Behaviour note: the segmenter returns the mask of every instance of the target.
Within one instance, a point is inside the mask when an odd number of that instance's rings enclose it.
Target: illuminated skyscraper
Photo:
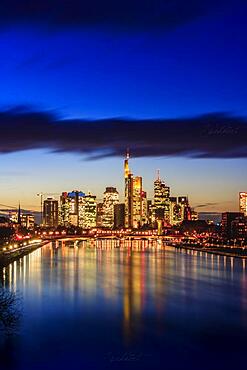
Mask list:
[[[44,201],[43,206],[43,221],[45,226],[48,227],[57,227],[58,223],[58,201],[53,199],[54,198],[48,198]]]
[[[137,176],[133,178],[133,222],[132,226],[135,228],[139,228],[142,224],[142,177],[138,176]]]
[[[125,186],[125,226],[126,228],[133,227],[133,176],[129,168],[129,153],[127,152],[126,158],[124,162],[124,166]]]
[[[97,213],[97,209],[96,196],[93,195],[89,193],[89,194],[84,197],[84,206],[82,216],[82,225],[80,225],[84,228],[91,228],[96,227]]]
[[[141,224],[143,225],[148,223],[148,206],[147,193],[144,191],[141,192],[142,208],[142,217]]]
[[[247,192],[240,192],[239,195],[239,210],[242,214],[243,212],[246,217],[247,215]]]
[[[159,171],[158,170],[158,175],[156,180],[154,182],[154,196],[153,217],[155,221],[159,220],[163,220],[165,223],[169,223],[170,215],[170,187],[166,186],[165,182],[161,180],[159,175]]]
[[[84,205],[85,207],[84,200],[85,195],[83,192],[79,191],[74,191],[67,193],[68,192],[63,192],[60,198],[60,205],[59,224],[63,225],[64,226],[70,226],[70,225],[83,227],[83,225]]]
[[[105,227],[110,228],[114,227],[114,205],[119,203],[119,194],[115,187],[107,187],[104,193],[104,197],[102,211],[102,226]]]
[[[170,197],[170,225],[175,225],[179,223],[181,218],[181,209],[177,204],[177,197]]]
[[[185,196],[181,197],[170,197],[170,224],[173,225],[177,225],[181,224],[184,220],[191,220],[191,208],[189,207],[188,198]]]
[[[97,227],[101,227],[102,226],[103,212],[103,203],[101,202],[99,203],[97,203],[97,214],[96,225]]]
[[[142,188],[142,177],[138,176],[133,177],[133,175],[130,170],[128,160],[129,162],[129,154],[127,151],[127,155],[124,163],[125,185],[125,228],[138,228],[142,226],[144,222],[143,219],[147,220],[146,219],[146,214],[143,213],[143,205],[145,213],[148,207],[144,203],[146,202],[145,197],[146,197],[145,193]]]

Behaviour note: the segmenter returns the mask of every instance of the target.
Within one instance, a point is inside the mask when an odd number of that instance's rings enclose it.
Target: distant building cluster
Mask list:
[[[240,192],[239,195],[239,212],[226,212],[222,213],[221,229],[223,237],[227,239],[240,239],[244,240],[247,236],[247,192]]]
[[[107,186],[99,202],[95,195],[78,190],[62,193],[58,200],[48,196],[43,202],[43,193],[38,194],[41,198],[41,227],[54,229],[58,228],[55,232],[59,233],[59,227],[69,229],[68,232],[73,234],[78,232],[90,233],[94,230],[107,233],[124,232],[132,232],[137,234],[155,231],[159,235],[180,235],[199,237],[201,243],[207,243],[211,237],[211,244],[230,245],[244,246],[247,242],[247,192],[239,192],[239,212],[222,212],[221,223],[214,223],[208,220],[198,220],[198,214],[190,206],[188,196],[182,195],[174,196],[166,182],[161,179],[159,171],[153,185],[153,199],[148,199],[147,194],[143,186],[143,177],[135,176],[130,169],[129,162],[129,154],[127,153],[124,163],[124,194],[122,203],[119,192],[114,186]],[[19,204],[19,209],[9,210],[9,217],[0,217],[0,229],[13,229],[22,233],[37,233],[34,215],[28,211],[23,211]]]
[[[170,194],[170,187],[165,184],[165,182],[160,179],[159,170],[158,173],[157,178],[154,182],[154,196],[153,201],[147,200],[147,194],[142,187],[142,177],[137,176],[133,176],[129,168],[129,156],[128,153],[124,163],[125,183],[125,227],[138,228],[146,225],[150,225],[153,227],[157,227],[157,225],[168,226],[180,225],[185,220],[198,219],[197,213],[191,209],[187,196],[171,197]]]
[[[119,197],[119,193],[115,187],[107,187],[104,193],[102,202],[97,202],[96,196],[89,193],[87,194],[79,190],[74,190],[70,192],[63,192],[60,197],[59,201],[52,198],[47,198],[43,204],[43,217],[42,224],[47,227],[56,227],[59,225],[66,227],[74,226],[86,229],[97,227],[112,229],[113,228],[128,228],[137,229],[146,227],[169,226],[179,225],[185,220],[196,220],[199,216],[191,209],[187,196],[170,197],[170,187],[165,184],[160,178],[159,172],[154,184],[154,196],[153,201],[147,198],[147,193],[144,191],[142,177],[133,175],[129,167],[129,154],[127,154],[124,163],[124,180],[125,184],[124,203],[120,203]]]
[[[18,224],[23,228],[31,230],[33,230],[35,226],[35,222],[34,215],[31,213],[23,213],[19,211],[12,211],[14,212],[10,212],[10,216],[9,218],[10,222],[14,224]]]

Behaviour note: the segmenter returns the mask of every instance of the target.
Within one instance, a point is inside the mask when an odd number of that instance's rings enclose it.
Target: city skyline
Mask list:
[[[215,367],[219,370],[245,370],[247,326],[247,85],[247,0],[0,0],[0,134],[0,336],[1,370],[125,369],[146,370],[207,370]]]
[[[98,184],[97,179],[97,173],[92,173],[92,182],[90,188],[88,185],[90,182],[90,172],[88,177],[86,173],[87,180],[81,180],[78,178],[83,177],[83,173],[77,172],[77,181],[71,178],[67,186],[62,188],[59,181],[55,186],[51,187],[50,183],[45,183],[40,191],[41,186],[37,185],[21,195],[15,191],[10,193],[9,198],[7,195],[8,186],[4,187],[3,180],[1,184],[2,192],[5,192],[5,200],[2,204],[18,207],[19,201],[21,201],[22,208],[39,211],[40,207],[40,202],[36,194],[41,191],[44,195],[55,194],[55,197],[59,196],[62,191],[82,190],[86,192],[91,191],[96,196],[99,201],[103,199],[103,193],[106,186],[113,186],[117,188],[119,192],[120,200],[124,201],[124,185],[122,180],[123,172],[122,163],[123,159],[119,160],[120,168],[117,169],[117,173],[112,173],[107,162],[112,160],[103,159],[95,163],[102,167],[106,167],[107,175],[112,180],[107,183],[102,183]],[[190,197],[192,207],[197,209],[198,212],[220,212],[229,210],[236,211],[239,209],[238,200],[238,192],[245,191],[244,186],[244,177],[242,183],[242,188],[238,189],[238,184],[236,184],[231,193],[229,191],[230,199],[226,199],[225,191],[222,198],[221,180],[218,185],[219,189],[215,191],[213,182],[212,184],[209,178],[207,183],[201,185],[203,195],[197,195],[195,190],[196,186],[200,186],[200,170],[194,179],[198,178],[194,184],[189,181],[186,184],[186,169],[183,168],[183,178],[185,182],[180,185],[177,180],[178,176],[176,170],[174,175],[170,169],[167,176],[161,171],[161,176],[168,185],[172,187],[172,191],[173,195],[180,194],[184,194]],[[151,174],[146,172],[141,159],[131,158],[131,165],[135,172],[139,173],[143,177],[144,187],[147,192],[148,199],[153,199],[153,182],[158,174],[155,168]],[[169,162],[169,159],[151,159],[159,165],[164,161]],[[16,175],[10,172],[2,175],[2,180]],[[24,177],[24,181],[29,178],[27,175],[20,173],[20,177]],[[78,161],[78,169],[83,166],[85,162],[81,163]],[[56,179],[58,175],[62,179],[65,174],[56,174]],[[86,167],[91,166],[91,162],[86,162]],[[243,174],[241,169],[237,168],[237,171]],[[212,193],[213,194],[215,202],[212,201]],[[214,196],[218,193],[218,197]],[[19,189],[17,184],[16,189]],[[200,161],[198,159],[193,161]],[[149,161],[150,159],[144,159]]]
[[[215,222],[219,222],[222,212],[227,211],[233,211],[229,208],[229,202],[226,202],[226,209],[221,211],[208,211],[204,208],[211,207],[217,207],[217,204],[209,203],[200,204],[195,206],[191,200],[193,197],[191,193],[185,193],[183,188],[178,194],[175,190],[177,187],[172,184],[168,183],[164,177],[160,173],[160,169],[156,170],[155,176],[152,183],[152,187],[151,191],[146,194],[146,190],[145,185],[142,184],[146,182],[141,173],[134,177],[132,169],[136,159],[130,157],[129,150],[128,148],[127,155],[124,160],[124,168],[122,168],[122,175],[121,179],[123,180],[123,174],[126,179],[126,169],[127,171],[127,177],[129,172],[132,178],[133,178],[134,184],[137,179],[140,183],[140,187],[141,191],[145,193],[145,199],[152,201],[152,204],[155,204],[155,194],[154,192],[155,184],[157,181],[165,181],[166,186],[168,186],[169,190],[169,197],[185,196],[189,201],[190,207],[198,213],[200,219],[211,219]],[[107,189],[116,189],[120,203],[125,203],[124,196],[124,188],[122,193],[119,189],[108,185],[104,186],[106,187],[104,193],[98,195],[89,190],[90,191],[85,191],[85,187],[79,186],[78,188],[72,187],[66,190],[66,193],[62,193],[65,191],[64,189],[57,192],[47,192],[42,193],[42,203],[45,204],[46,199],[61,199],[61,194],[67,194],[67,192],[75,191],[75,190],[84,192],[84,196],[86,195],[85,193],[95,195],[95,201],[99,204],[104,201],[104,195]],[[39,203],[36,208],[30,209],[26,209],[26,211],[34,212],[35,216],[36,222],[40,222],[39,216],[40,210],[40,199]],[[239,211],[239,200],[238,198],[236,206],[233,210],[234,211]],[[130,169],[128,163],[130,159],[131,161]],[[22,209],[24,212],[25,208],[22,203]],[[138,220],[134,224],[138,225]],[[37,193],[36,196],[40,195],[41,193]],[[124,187],[122,182],[122,188]]]

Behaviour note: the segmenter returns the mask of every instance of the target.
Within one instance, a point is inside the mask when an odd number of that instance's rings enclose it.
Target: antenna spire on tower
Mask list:
[[[127,148],[126,153],[126,159],[129,159],[130,157],[130,153],[129,148]]]
[[[160,169],[157,169],[157,180],[160,180]]]

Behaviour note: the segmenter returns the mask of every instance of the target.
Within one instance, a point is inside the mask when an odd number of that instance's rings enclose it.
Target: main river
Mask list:
[[[86,369],[181,369],[197,370],[246,369],[247,309],[247,264],[245,260],[193,251],[178,251],[170,247],[163,249],[154,242],[137,241],[123,243],[107,240],[95,242],[80,242],[70,245],[64,243],[57,245],[48,244],[5,268],[1,273],[2,286],[16,294],[16,308],[20,317],[13,332],[0,332],[0,369],[32,370],[67,369],[77,370]]]

